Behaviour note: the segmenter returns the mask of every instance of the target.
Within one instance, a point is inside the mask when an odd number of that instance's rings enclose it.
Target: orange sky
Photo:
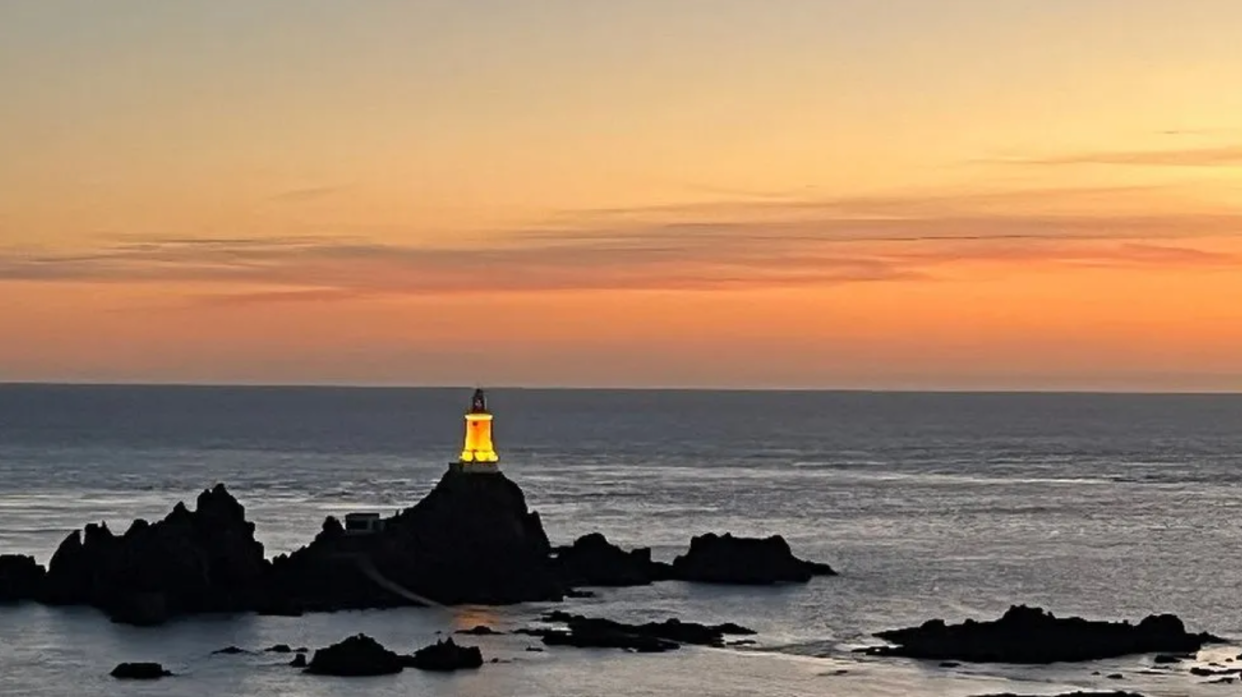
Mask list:
[[[990,389],[1242,390],[1242,115],[1242,60],[1232,28],[1242,23],[1242,6],[1229,0],[1176,4],[1153,0],[896,0],[788,0],[781,12],[744,0],[674,3],[635,0],[620,7],[560,0],[529,7],[497,2],[376,2],[356,7],[320,0],[291,4],[188,0],[175,4],[10,3],[0,6],[0,82],[11,87],[0,112],[0,380]]]

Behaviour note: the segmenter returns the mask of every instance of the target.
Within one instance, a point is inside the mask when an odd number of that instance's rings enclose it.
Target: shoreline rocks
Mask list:
[[[1180,654],[1197,651],[1205,645],[1224,641],[1206,633],[1188,634],[1181,620],[1173,615],[1152,615],[1133,625],[1128,622],[1091,621],[1079,618],[1058,618],[1042,609],[1014,605],[1000,619],[989,622],[968,621],[957,625],[948,625],[942,620],[931,620],[918,627],[881,632],[875,635],[893,645],[863,650],[866,654],[942,661],[946,660],[979,663],[1042,664],[1061,662],[1081,662],[1148,653]]]

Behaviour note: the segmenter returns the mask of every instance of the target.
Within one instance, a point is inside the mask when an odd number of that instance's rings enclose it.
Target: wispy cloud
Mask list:
[[[347,187],[343,185],[332,185],[330,186],[318,186],[292,189],[280,192],[271,196],[270,200],[274,202],[291,203],[309,201],[325,198],[344,191]]]
[[[1083,165],[1101,165],[1163,167],[1196,167],[1201,168],[1242,166],[1242,145],[1218,146],[1171,149],[1102,151],[1077,153],[1041,158],[1016,158],[1000,160],[1000,162],[1010,164],[1052,166]]]
[[[263,238],[121,239],[73,253],[0,249],[0,281],[120,283],[190,283],[219,287],[203,299],[212,303],[326,302],[368,296],[397,296],[506,291],[689,289],[708,290],[923,280],[952,277],[955,265],[971,263],[1163,268],[1172,267],[1220,268],[1242,265],[1237,256],[1201,247],[1195,238],[1235,236],[1242,231],[1242,216],[1226,210],[1164,215],[1036,214],[1007,199],[910,197],[791,202],[777,207],[766,201],[687,207],[600,212],[565,220],[546,228],[512,231],[490,246],[436,247],[383,243],[361,237],[292,236]]]

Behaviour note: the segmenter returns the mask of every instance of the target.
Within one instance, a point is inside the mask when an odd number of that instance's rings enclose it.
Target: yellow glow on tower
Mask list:
[[[483,391],[480,389],[475,392],[471,410],[465,416],[465,440],[460,460],[462,464],[477,463],[497,463],[499,459],[494,447],[492,439],[492,428],[493,416],[488,412]]]

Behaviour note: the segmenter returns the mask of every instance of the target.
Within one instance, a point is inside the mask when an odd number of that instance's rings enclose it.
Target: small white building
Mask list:
[[[346,534],[356,535],[373,534],[383,530],[384,522],[378,513],[368,512],[346,513],[344,527]]]

